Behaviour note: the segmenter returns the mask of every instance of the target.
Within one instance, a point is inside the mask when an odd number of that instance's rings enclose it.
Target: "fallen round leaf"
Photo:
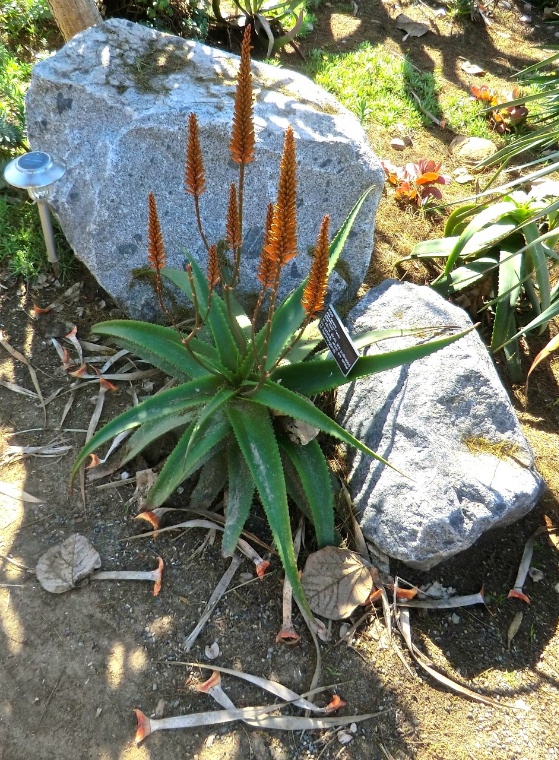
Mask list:
[[[212,644],[205,647],[205,655],[207,659],[211,660],[215,659],[219,656],[220,652],[219,646],[216,640]]]
[[[462,65],[461,68],[464,72],[471,75],[479,76],[483,76],[487,73],[485,70],[476,64],[470,63],[469,61],[465,61]]]
[[[370,571],[358,554],[349,550],[328,546],[310,555],[307,560],[301,581],[312,611],[323,617],[334,620],[347,618],[357,606],[365,604],[372,590],[373,583]]]
[[[76,584],[92,572],[101,567],[100,555],[83,535],[77,533],[71,535],[63,542],[50,548],[39,559],[36,566],[36,575],[43,588],[51,593],[61,594],[73,588]]]

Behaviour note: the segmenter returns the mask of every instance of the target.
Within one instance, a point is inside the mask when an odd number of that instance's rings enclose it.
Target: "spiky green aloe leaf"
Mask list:
[[[179,416],[191,409],[209,403],[219,388],[221,380],[214,376],[206,376],[167,390],[153,396],[134,407],[122,413],[96,433],[80,452],[73,466],[71,477],[72,482],[85,459],[99,447],[124,431],[140,426],[149,421]]]
[[[204,434],[206,429],[208,420],[221,411],[221,408],[236,395],[237,390],[229,387],[225,387],[219,389],[214,396],[202,409],[198,411],[191,434],[189,443],[184,456],[187,457],[191,447],[197,440],[200,436]]]
[[[190,424],[167,459],[155,483],[147,494],[145,506],[156,507],[162,504],[181,483],[198,469],[206,460],[207,454],[232,432],[229,420],[222,415],[215,415],[211,420],[207,420],[198,433],[195,440],[191,443],[191,439],[195,426],[195,422]]]
[[[550,295],[551,287],[548,266],[548,258],[543,243],[540,239],[539,231],[536,223],[530,223],[523,228],[523,232],[527,243],[531,244],[530,255],[533,263],[536,280],[539,292],[539,312],[544,311],[550,307]]]
[[[113,320],[94,325],[91,331],[97,334],[110,336],[116,338],[121,346],[140,356],[170,376],[183,380],[205,376],[209,373],[185,349],[177,332],[170,328],[159,325],[130,320]]]
[[[459,291],[469,287],[482,280],[485,276],[498,267],[497,259],[490,257],[480,257],[455,269],[448,275],[438,279],[432,286],[435,291],[446,297]]]
[[[517,206],[514,202],[504,201],[492,205],[482,211],[470,222],[457,241],[449,255],[444,270],[444,275],[448,275],[473,236],[492,222],[496,222],[509,214],[513,213],[517,210]]]
[[[417,335],[421,337],[425,337],[430,333],[438,332],[442,329],[440,327],[426,326],[425,327],[403,328],[392,328],[364,331],[352,337],[353,343],[356,349],[366,348],[378,342],[389,339],[393,339],[401,337]],[[327,360],[331,351],[327,348],[315,354],[315,358],[322,360]],[[444,329],[450,329],[449,327]]]
[[[199,477],[190,497],[190,507],[201,507],[208,508],[214,500],[223,490],[227,482],[227,450],[218,450],[200,469]]]
[[[268,358],[266,364],[267,369],[273,367],[294,334],[302,325],[306,315],[301,303],[306,282],[306,278],[298,288],[293,291],[283,302],[274,315],[268,348]],[[372,185],[362,194],[346,218],[329,246],[329,258],[328,275],[332,272],[342,253],[346,242],[357,217],[366,199],[373,189]]]
[[[227,457],[228,488],[225,509],[225,525],[222,543],[222,552],[225,557],[232,556],[249,514],[255,491],[255,484],[247,463],[241,452],[236,440],[232,440],[228,448]]]
[[[347,377],[343,375],[334,359],[318,360],[310,360],[298,365],[287,365],[276,368],[271,375],[271,379],[296,392],[308,397],[314,396],[318,393],[330,390],[362,377],[406,364],[429,355],[468,334],[474,326],[460,332],[411,347],[359,358],[357,362]]]
[[[252,401],[281,413],[302,421],[321,430],[369,455],[385,464],[391,466],[388,462],[348,432],[320,410],[308,399],[272,381],[266,381],[262,387],[250,397]]]
[[[196,412],[192,409],[182,414],[175,414],[161,418],[150,420],[139,427],[125,443],[118,466],[121,467],[139,454],[151,443],[167,433],[171,431],[189,424],[192,422],[193,416]]]
[[[286,574],[292,586],[295,597],[307,614],[311,614],[299,577],[293,543],[286,492],[286,487],[279,449],[268,410],[259,404],[248,401],[239,401],[229,405],[228,414],[237,442],[250,471],[264,509]]]
[[[207,316],[206,323],[212,335],[213,342],[219,354],[221,363],[231,372],[235,372],[240,362],[240,354],[231,330],[225,305],[222,298],[214,291],[212,295],[211,306]],[[209,296],[209,287],[204,274],[199,266],[194,260],[190,259],[194,284],[200,312],[202,317],[206,316]],[[183,291],[188,298],[192,301],[193,296],[189,278],[186,272],[170,268],[161,269],[161,274]]]
[[[522,256],[510,256],[515,251],[503,249],[500,253],[500,259],[498,293],[491,343],[491,349],[495,350],[496,346],[503,345],[509,374],[513,382],[522,382],[522,373],[518,341],[512,339],[516,329],[516,322],[515,311],[520,292],[520,284],[523,277],[523,268],[524,260]]]
[[[471,216],[481,210],[480,206],[474,203],[461,206],[460,207],[451,212],[446,222],[444,230],[444,237],[447,238],[454,235],[460,235],[466,225],[466,220]]]
[[[319,443],[315,439],[303,446],[296,444],[283,435],[280,439],[280,447],[289,457],[298,474],[306,499],[311,511],[319,548],[336,544],[336,537],[334,525],[334,505],[329,468]]]

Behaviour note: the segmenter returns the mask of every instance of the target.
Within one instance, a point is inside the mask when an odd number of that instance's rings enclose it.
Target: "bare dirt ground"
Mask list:
[[[74,455],[82,445],[98,392],[98,383],[81,387],[63,424],[59,426],[71,383],[49,338],[62,336],[73,323],[84,340],[92,323],[117,313],[86,273],[78,270],[74,279],[84,283],[78,299],[65,303],[55,317],[32,319],[33,306],[51,304],[72,282],[59,286],[47,281],[35,288],[0,274],[0,328],[7,340],[33,363],[45,399],[59,388],[63,391],[48,404],[46,428],[39,402],[0,385],[0,480],[41,499],[38,504],[0,494],[0,760],[169,760],[173,758],[283,760],[305,758],[372,760],[547,760],[559,757],[559,574],[559,544],[553,536],[542,535],[536,544],[533,565],[544,573],[542,580],[525,584],[532,605],[505,598],[513,583],[525,541],[538,526],[559,523],[559,358],[536,370],[526,412],[522,387],[508,389],[549,488],[531,515],[513,526],[489,533],[467,552],[424,574],[393,564],[390,570],[415,583],[438,581],[465,594],[484,588],[489,604],[452,612],[436,611],[411,615],[414,640],[442,672],[486,696],[521,708],[488,707],[454,694],[415,668],[405,653],[406,667],[387,638],[384,623],[373,614],[355,635],[351,646],[336,643],[339,626],[335,625],[333,643],[322,645],[322,680],[347,701],[346,713],[381,712],[379,716],[358,725],[352,743],[341,745],[335,731],[310,733],[267,732],[241,724],[157,733],[136,748],[134,707],[152,715],[158,706],[165,716],[214,709],[211,699],[194,688],[209,672],[172,662],[188,660],[209,664],[204,647],[217,641],[221,652],[215,663],[263,675],[303,692],[308,687],[314,667],[314,648],[299,616],[294,619],[303,639],[292,648],[274,642],[281,623],[282,570],[275,556],[268,576],[231,591],[223,598],[191,653],[185,655],[183,643],[229,562],[220,556],[219,542],[195,555],[206,534],[199,530],[132,542],[125,540],[143,529],[130,518],[138,511],[133,501],[134,485],[103,489],[88,483],[85,509],[78,489],[69,494],[68,479]],[[553,34],[519,22],[523,7],[495,11],[493,26],[438,19],[438,33],[404,44],[391,19],[397,8],[371,0],[360,3],[356,18],[346,6],[321,8],[316,31],[302,48],[348,49],[365,38],[408,51],[419,68],[441,66],[449,83],[466,88],[470,83],[457,67],[456,53],[475,61],[497,76],[506,77],[540,55],[534,44]],[[101,554],[104,569],[149,569],[163,556],[166,568],[162,592],[153,598],[150,583],[98,582],[59,596],[48,595],[28,571],[46,549],[75,532],[86,535]],[[409,243],[438,233],[437,227],[420,215],[403,214],[385,197],[381,205],[370,283],[390,274],[394,259],[409,253]],[[269,701],[261,691],[225,675],[224,688],[238,707]],[[0,378],[34,390],[26,367],[0,347]],[[452,136],[435,129],[418,139],[416,158],[425,149],[453,168],[445,148]],[[56,458],[13,458],[13,446],[36,446],[71,444],[72,452]],[[132,403],[129,383],[117,382],[118,392],[108,394],[102,422]],[[371,141],[382,158],[398,158],[387,145],[393,135],[374,130]],[[130,472],[156,465],[162,453],[155,451],[128,468]],[[249,527],[265,541],[269,539],[263,519],[255,512]],[[508,628],[519,610],[524,613],[517,635],[508,645]],[[253,576],[253,565],[244,560],[233,587]],[[405,11],[423,20],[431,14],[423,3]],[[134,389],[139,397],[154,390],[138,382]],[[174,497],[175,506],[185,506],[187,491]],[[530,342],[531,358],[550,336],[543,336],[541,345]],[[156,390],[165,378],[152,378]]]

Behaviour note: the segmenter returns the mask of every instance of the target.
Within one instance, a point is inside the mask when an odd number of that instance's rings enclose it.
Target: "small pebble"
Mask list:
[[[454,613],[453,614],[451,617],[452,622],[455,624],[459,624],[460,622],[460,617],[458,614]]]
[[[521,23],[527,24],[531,24],[532,20],[531,16],[523,15],[519,19]]]
[[[405,149],[406,145],[405,141],[403,139],[399,138],[395,138],[391,140],[390,145],[394,150],[402,151]]]

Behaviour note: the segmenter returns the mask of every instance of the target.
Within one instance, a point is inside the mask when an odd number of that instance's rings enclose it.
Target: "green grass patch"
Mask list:
[[[24,99],[31,74],[31,64],[20,61],[12,55],[5,45],[0,42],[0,160],[12,156],[17,150],[25,145]]]
[[[424,109],[439,119],[446,119],[448,129],[464,134],[490,138],[493,134],[487,125],[481,104],[475,101],[465,92],[446,83],[441,82],[436,73],[419,71],[406,57],[399,57],[382,45],[373,47],[370,43],[363,43],[353,53],[333,54],[318,50],[312,51],[306,71],[315,81],[337,97],[347,108],[355,113],[364,125],[376,123],[388,128],[398,122],[411,129],[433,126],[433,122],[421,111],[412,95],[412,91],[418,96]]]
[[[10,272],[26,279],[32,279],[42,271],[49,271],[45,243],[42,232],[38,211],[34,203],[19,196],[0,194],[0,264],[6,263]],[[57,250],[60,260],[61,278],[62,282],[69,277],[75,264],[75,259],[66,241],[55,220],[53,220]]]

